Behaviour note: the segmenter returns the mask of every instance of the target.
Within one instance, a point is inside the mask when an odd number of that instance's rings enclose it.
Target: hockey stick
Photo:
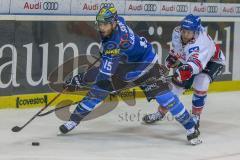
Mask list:
[[[110,90],[109,95],[111,94],[115,94],[113,95],[117,94],[123,90],[129,89],[135,87],[143,85],[147,85],[155,83],[160,80],[161,81],[165,82],[169,81],[169,77],[171,80],[171,76],[167,76],[168,72],[168,69],[163,65],[158,66],[162,69],[158,70],[162,73],[162,76],[160,78],[147,81],[147,82],[140,84],[131,83],[127,83],[127,81],[122,80],[120,77],[116,76],[114,76],[118,79],[116,80],[120,82],[126,83],[126,86],[121,87],[123,88],[117,89],[113,89],[113,91],[111,91]],[[37,115],[40,117],[47,115],[51,113],[59,110],[63,108],[68,107],[72,105],[76,104],[79,102],[74,102],[74,103],[63,106],[56,108],[55,108],[44,113]],[[87,85],[87,84],[84,86],[79,86],[80,88],[78,89],[91,89],[92,87],[92,85]],[[93,63],[94,64],[97,62]],[[90,66],[89,68],[91,68]]]
[[[56,108],[55,108],[44,113],[39,114],[38,116],[40,117],[45,116],[51,113],[59,110],[70,106],[73,105],[74,105],[80,102],[81,101],[78,101],[67,105]]]
[[[52,104],[60,95],[68,89],[68,87],[66,87],[63,91],[59,92],[49,103],[40,110],[30,119],[22,126],[21,127],[17,126],[15,126],[11,129],[13,133],[14,132],[18,132],[20,131],[25,127],[31,122],[38,116],[42,113],[40,112],[42,112]],[[101,58],[97,58],[93,64],[91,64],[91,66],[88,67],[90,68],[96,64],[100,59]]]
[[[61,109],[67,107],[78,103],[80,101],[76,102],[75,102],[69,105],[64,106],[57,108],[55,108],[44,113],[41,113],[38,115],[37,116],[41,117],[49,114],[53,112]],[[95,56],[96,60],[95,59],[94,63],[91,64],[88,68],[88,70],[92,68],[101,58],[102,57],[96,58]],[[82,86],[82,88],[85,88],[88,89],[92,87],[88,86]],[[71,85],[67,86],[70,87],[71,87]]]
[[[67,90],[67,88],[64,89],[64,90],[59,93],[45,106],[40,110],[30,119],[22,126],[21,127],[17,126],[15,126],[12,128],[12,132],[19,132],[20,131],[25,127],[31,122],[43,111],[51,105],[63,92]]]
[[[108,94],[115,94],[121,92],[123,90],[129,89],[135,87],[143,85],[150,85],[157,82],[159,80],[167,82],[171,81],[172,77],[172,75],[170,76],[162,77],[157,80],[150,82],[143,84],[145,83],[141,84],[132,86],[128,86],[119,90],[113,91]],[[69,107],[72,105],[74,105],[80,102],[78,101],[76,102],[74,102],[74,103],[59,107],[60,108],[55,108],[44,113],[37,115],[40,117],[45,116],[53,112],[60,110],[64,108]]]

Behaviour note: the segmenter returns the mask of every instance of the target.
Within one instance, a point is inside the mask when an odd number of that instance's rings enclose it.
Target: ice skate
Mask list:
[[[163,119],[164,116],[159,112],[159,111],[154,113],[146,115],[142,118],[142,121],[146,123],[147,124],[152,124]]]
[[[187,139],[191,145],[197,145],[202,143],[202,139],[200,137],[200,132],[198,128],[196,127],[195,126],[194,132],[189,134],[188,132],[187,137]]]
[[[68,121],[59,127],[60,133],[65,134],[69,132],[75,128],[78,124],[76,122],[72,121]]]

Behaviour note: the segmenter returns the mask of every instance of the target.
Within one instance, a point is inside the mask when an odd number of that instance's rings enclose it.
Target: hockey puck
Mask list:
[[[39,146],[41,144],[38,142],[32,142],[32,146]]]

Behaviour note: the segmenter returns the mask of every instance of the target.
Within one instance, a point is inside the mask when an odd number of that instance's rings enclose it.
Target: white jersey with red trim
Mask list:
[[[225,58],[222,52],[219,47],[219,45],[215,45],[214,41],[212,39],[204,30],[204,28],[197,34],[195,36],[190,42],[184,45],[183,44],[181,39],[180,26],[179,26],[174,29],[172,36],[172,48],[170,52],[170,54],[177,56],[180,61],[184,64],[188,64],[192,66],[193,70],[193,74],[197,74],[201,72],[206,66],[209,61],[214,61],[218,63],[224,64],[225,60]]]

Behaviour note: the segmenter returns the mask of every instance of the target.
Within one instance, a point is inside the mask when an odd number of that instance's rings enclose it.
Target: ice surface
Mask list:
[[[11,132],[11,128],[16,125],[21,125],[40,109],[16,110],[12,109],[6,110],[0,110],[0,160],[38,160],[42,159],[47,160],[119,160],[211,160],[240,160],[240,92],[227,92],[225,93],[215,93],[209,94],[206,107],[201,118],[201,124],[200,128],[203,144],[196,146],[187,145],[186,135],[185,130],[175,121],[173,121],[170,115],[163,121],[153,125],[145,125],[141,123],[141,118],[145,113],[150,113],[156,109],[157,103],[154,102],[148,103],[143,99],[138,100],[136,106],[128,106],[122,101],[115,110],[99,118],[81,123],[78,127],[69,134],[65,136],[57,136],[58,128],[63,122],[57,118],[55,114],[36,119],[28,126],[18,133]],[[191,96],[182,96],[181,98],[189,110],[191,106]],[[31,143],[35,141],[40,142],[40,146],[32,146]]]

